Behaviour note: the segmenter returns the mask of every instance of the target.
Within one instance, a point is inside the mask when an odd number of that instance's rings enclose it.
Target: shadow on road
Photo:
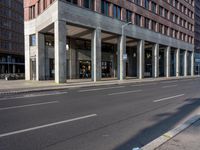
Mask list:
[[[137,134],[124,143],[116,147],[114,150],[132,150],[134,146],[135,147],[141,147],[145,145],[163,134],[168,131],[172,129],[177,123],[183,119],[200,106],[200,99],[188,99],[184,101],[187,101],[188,103],[176,109],[178,110],[174,113],[165,113],[154,116],[153,119],[157,120],[161,118],[166,117],[157,123],[149,127],[142,130]]]

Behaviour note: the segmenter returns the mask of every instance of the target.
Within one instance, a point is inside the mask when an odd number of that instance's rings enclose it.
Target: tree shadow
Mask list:
[[[151,126],[142,130],[137,134],[122,144],[113,149],[116,150],[131,150],[135,147],[142,147],[155,139],[165,133],[172,129],[177,123],[183,119],[192,112],[200,106],[200,99],[194,98],[196,99],[188,99],[184,101],[190,102],[186,104],[176,109],[178,110],[174,113],[166,113],[155,115],[153,118],[154,121],[157,117],[160,121],[155,124],[154,124]],[[160,120],[160,118],[165,118],[163,119]]]

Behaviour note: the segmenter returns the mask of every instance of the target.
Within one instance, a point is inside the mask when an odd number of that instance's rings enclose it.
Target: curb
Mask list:
[[[189,127],[197,121],[200,120],[200,114],[197,115],[188,120],[184,123],[179,125],[175,128],[167,132],[151,142],[141,148],[140,150],[154,150],[162,145],[174,137],[178,134],[185,130],[185,129]]]
[[[17,94],[27,93],[34,92],[42,92],[47,91],[60,90],[76,88],[89,87],[93,87],[107,85],[118,85],[132,83],[136,83],[134,84],[141,83],[155,82],[164,81],[170,81],[177,80],[188,79],[199,78],[198,76],[194,76],[192,77],[175,78],[162,79],[164,78],[153,80],[134,80],[136,79],[130,80],[125,80],[121,81],[117,80],[110,82],[112,81],[103,81],[100,83],[90,83],[86,82],[85,84],[81,83],[83,84],[66,85],[62,85],[55,87],[38,87],[26,89],[18,90],[12,90],[12,89],[5,92],[0,92],[0,95]]]

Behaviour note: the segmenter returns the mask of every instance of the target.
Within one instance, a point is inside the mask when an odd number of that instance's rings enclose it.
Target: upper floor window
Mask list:
[[[66,0],[69,2],[74,4],[78,4],[78,0]]]
[[[37,35],[33,34],[31,35],[30,36],[30,46],[35,46],[36,44],[36,36]]]
[[[29,8],[29,19],[31,19],[35,18],[35,5],[34,5],[30,7]]]
[[[157,8],[157,4],[154,2],[152,2],[152,12],[155,13],[156,13],[157,9],[156,6]]]
[[[84,2],[83,6],[86,8],[94,10],[94,0],[84,0]]]
[[[160,6],[159,9],[159,15],[162,16],[163,16],[163,7]]]
[[[141,0],[135,0],[135,2],[137,5],[141,5]]]
[[[164,12],[164,17],[168,19],[168,13],[169,13],[167,9],[165,9]]]
[[[128,22],[132,22],[132,12],[128,10],[126,10],[126,21]]]
[[[141,26],[141,15],[137,14],[135,16],[135,24],[139,26]]]
[[[109,2],[105,1],[107,0],[102,0],[101,3],[101,13],[107,16],[109,16]]]
[[[147,18],[145,18],[145,20],[144,27],[148,29],[149,29],[149,24],[150,20]]]
[[[152,21],[152,30],[155,31],[156,31],[156,21]]]
[[[146,9],[149,10],[149,0],[144,0],[144,4]]]
[[[114,5],[113,8],[113,17],[117,19],[121,20],[121,7],[120,7],[116,5]]]

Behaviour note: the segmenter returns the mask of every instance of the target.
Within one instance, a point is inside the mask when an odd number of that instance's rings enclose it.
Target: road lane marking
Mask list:
[[[124,88],[126,86],[116,86],[118,87],[112,87],[100,88],[92,89],[80,90],[77,92],[89,92],[103,90],[111,89]]]
[[[14,106],[8,107],[0,108],[0,111],[5,110],[15,109],[20,108],[30,107],[34,106],[47,105],[48,104],[59,103],[59,101],[51,101],[51,102],[37,103],[24,105]]]
[[[163,84],[172,83],[179,82],[177,80],[175,81],[169,81],[159,82]]]
[[[38,94],[30,94],[26,95],[28,94],[22,96],[16,97],[9,97],[5,98],[7,97],[3,98],[0,98],[0,101],[10,100],[15,99],[22,99],[36,97],[50,96],[57,95],[67,94],[69,92],[57,92],[55,93],[41,94],[36,95]]]
[[[94,117],[98,115],[96,114],[92,114],[90,115],[84,116],[71,119],[57,122],[52,123],[43,125],[30,128],[19,130],[6,133],[0,134],[0,138],[6,137],[9,136],[18,134],[27,132],[36,130],[40,129],[54,126],[67,123],[75,121],[84,119]]]
[[[131,91],[127,91],[114,93],[108,94],[110,96],[115,95],[119,95],[133,93],[142,92],[142,90],[135,90]]]
[[[148,84],[143,84],[133,85],[130,86],[134,87],[141,86],[152,85],[156,85],[158,83],[150,83]]]
[[[153,102],[159,102],[167,100],[176,98],[184,96],[186,94],[182,94],[173,96],[169,97],[163,98],[157,100],[153,100]]]
[[[162,88],[169,88],[179,86],[177,85],[171,85],[167,86],[163,86]]]
[[[180,80],[181,82],[194,81],[194,79],[188,79],[186,80]]]

